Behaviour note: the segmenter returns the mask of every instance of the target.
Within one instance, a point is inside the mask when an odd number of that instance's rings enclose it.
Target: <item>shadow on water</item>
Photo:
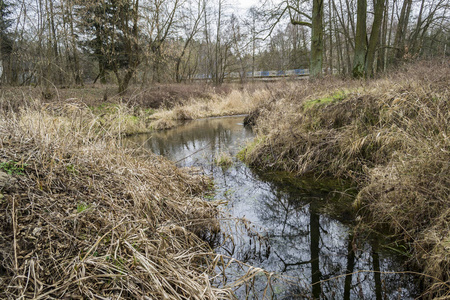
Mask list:
[[[353,230],[352,213],[341,207],[349,207],[350,198],[343,193],[334,192],[341,183],[328,180],[318,182],[305,179],[294,179],[282,173],[262,173],[251,169],[235,158],[232,165],[226,168],[217,166],[213,161],[219,153],[227,153],[234,157],[247,141],[254,137],[252,131],[242,125],[243,117],[227,117],[193,121],[171,130],[144,135],[138,135],[128,138],[127,144],[141,145],[176,162],[181,167],[200,167],[206,175],[213,176],[216,189],[215,199],[227,199],[226,211],[235,221],[225,219],[222,223],[223,234],[216,251],[252,265],[280,275],[272,277],[270,288],[266,290],[266,298],[285,299],[412,299],[420,294],[417,278],[402,273],[405,269],[404,263],[405,257],[400,257],[388,250],[382,237],[364,236]],[[267,276],[257,276],[249,285],[238,288],[235,292],[238,299],[261,299],[267,284]],[[224,285],[240,277],[245,271],[238,265],[227,270],[226,278],[216,284]]]

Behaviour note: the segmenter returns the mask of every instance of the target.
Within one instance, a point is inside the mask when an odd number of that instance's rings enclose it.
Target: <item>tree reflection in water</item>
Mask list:
[[[241,125],[243,117],[238,118],[220,118],[195,121],[169,131],[154,133],[150,136],[142,135],[132,137],[127,141],[146,146],[155,153],[163,155],[176,162],[182,167],[201,167],[207,175],[213,176],[217,193],[214,198],[228,200],[227,212],[233,217],[244,220],[237,225],[235,221],[223,221],[223,231],[233,235],[233,240],[221,240],[222,246],[216,251],[283,276],[272,279],[271,288],[267,290],[266,298],[290,299],[411,299],[416,295],[418,288],[412,277],[381,273],[388,271],[403,271],[402,260],[382,248],[376,238],[360,239],[353,235],[351,223],[346,213],[345,218],[333,217],[323,213],[325,207],[339,202],[337,194],[326,191],[323,186],[306,182],[287,180],[277,172],[271,175],[258,173],[236,160],[230,168],[222,168],[214,164],[214,158],[217,153],[226,152],[234,156],[244,144],[246,140],[253,138],[253,133]],[[243,287],[235,291],[238,298],[260,299],[268,282],[264,275],[255,278],[254,285]],[[224,284],[237,278],[245,272],[238,265],[228,270]]]

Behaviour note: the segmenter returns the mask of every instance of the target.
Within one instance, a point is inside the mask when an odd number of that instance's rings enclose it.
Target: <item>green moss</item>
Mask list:
[[[349,92],[345,90],[340,90],[330,95],[325,96],[321,98],[310,100],[305,102],[304,104],[304,108],[307,109],[312,107],[316,105],[323,105],[343,100],[347,96]]]
[[[93,113],[97,114],[101,114],[108,113],[108,114],[112,113],[116,113],[119,106],[118,104],[108,103],[103,103],[97,106],[91,106],[89,107]]]
[[[77,205],[77,212],[80,213],[84,212],[85,211],[90,208],[90,205],[83,202],[79,203]]]
[[[245,162],[248,153],[252,153],[255,148],[259,145],[263,143],[267,138],[267,136],[261,136],[254,139],[254,140],[250,142],[242,149],[236,155],[238,159]]]
[[[70,164],[66,166],[67,171],[72,174],[76,175],[78,172],[73,164]]]

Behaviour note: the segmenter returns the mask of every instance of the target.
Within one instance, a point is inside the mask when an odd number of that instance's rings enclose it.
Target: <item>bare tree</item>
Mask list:
[[[366,19],[367,11],[367,0],[358,0],[357,13],[357,20],[355,42],[355,52],[353,62],[353,67],[352,71],[353,77],[363,77],[364,75],[365,62],[366,58],[367,46]]]
[[[291,24],[299,26],[305,26],[311,29],[311,43],[310,66],[310,77],[313,78],[320,76],[322,74],[323,56],[323,24],[324,2],[323,0],[313,0],[312,8],[310,12],[308,7],[302,6],[303,2],[296,0],[294,1],[286,0],[267,11],[265,14],[270,21],[270,27],[267,29],[270,35],[278,23],[282,20],[285,15],[288,15]]]
[[[191,4],[186,12],[186,14],[184,18],[185,22],[185,41],[181,52],[176,61],[175,81],[181,82],[183,78],[181,70],[181,66],[182,60],[185,55],[190,44],[195,37],[197,33],[201,30],[201,23],[205,8],[205,4],[202,0],[198,0],[195,6],[197,8],[193,11]]]
[[[11,12],[10,9],[11,4],[4,1],[5,0],[0,0],[0,83],[3,81],[7,81],[7,73],[3,67],[9,65],[13,47],[13,41],[7,31],[11,27],[12,23],[12,19],[10,17]]]

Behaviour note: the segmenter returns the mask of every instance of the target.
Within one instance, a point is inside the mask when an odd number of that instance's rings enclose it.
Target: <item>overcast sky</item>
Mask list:
[[[250,8],[252,6],[258,4],[258,0],[232,0],[231,3],[233,7],[237,10],[246,10]]]

